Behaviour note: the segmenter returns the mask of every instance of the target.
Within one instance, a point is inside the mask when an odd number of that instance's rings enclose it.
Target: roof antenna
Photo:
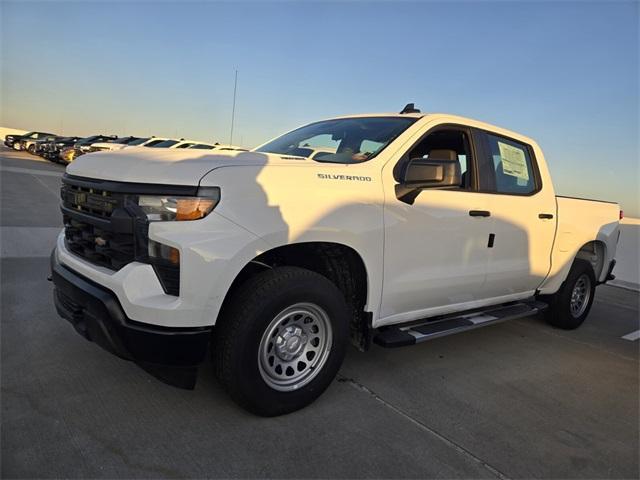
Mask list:
[[[400,113],[401,114],[416,113],[420,113],[420,110],[415,108],[414,105],[414,103],[408,103],[403,109]]]

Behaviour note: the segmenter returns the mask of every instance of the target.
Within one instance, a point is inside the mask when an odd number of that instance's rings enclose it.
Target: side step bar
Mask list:
[[[373,341],[380,346],[387,348],[392,348],[411,345],[425,341],[505,321],[533,315],[545,310],[548,306],[545,302],[534,300],[523,302],[519,302],[497,307],[493,306],[490,309],[436,319],[414,322],[408,324],[387,327],[383,327],[374,337]]]

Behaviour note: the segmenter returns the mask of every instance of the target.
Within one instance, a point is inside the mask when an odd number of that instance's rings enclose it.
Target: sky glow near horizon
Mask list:
[[[2,126],[50,131],[72,135],[109,134],[170,136],[229,142],[234,70],[239,71],[234,142],[251,148],[304,123],[347,113],[398,111],[409,101],[425,111],[454,113],[492,123],[534,137],[543,148],[559,194],[619,201],[628,216],[640,216],[639,183],[638,2],[374,2],[187,2],[88,2],[3,2],[1,6],[2,76]]]

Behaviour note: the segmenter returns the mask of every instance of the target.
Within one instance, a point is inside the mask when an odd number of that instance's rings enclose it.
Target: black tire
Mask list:
[[[257,274],[237,289],[226,304],[215,328],[212,354],[217,377],[236,403],[251,412],[261,416],[274,416],[293,412],[310,404],[324,392],[336,375],[345,355],[348,339],[349,325],[348,308],[343,295],[333,283],[319,273],[296,267],[278,267]],[[259,359],[262,351],[263,341],[270,342],[273,337],[266,334],[282,313],[295,306],[304,304],[315,305],[327,314],[323,317],[332,338],[323,354],[323,362],[316,370],[309,368],[311,378],[299,388],[287,391],[279,391],[267,383],[268,377]]]
[[[596,279],[591,263],[582,259],[576,259],[574,262],[566,279],[557,293],[546,298],[549,303],[549,307],[546,313],[546,318],[547,322],[555,327],[568,330],[576,329],[582,324],[588,315],[592,305],[595,295]],[[574,302],[574,309],[572,309],[572,296],[578,282],[583,282],[588,278],[588,285],[585,289],[588,294],[588,298],[582,302],[580,308],[576,310]]]
[[[34,155],[36,154],[35,151],[35,145],[30,145],[27,150],[30,154]]]

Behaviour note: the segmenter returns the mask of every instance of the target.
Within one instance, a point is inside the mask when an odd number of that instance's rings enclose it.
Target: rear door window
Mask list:
[[[489,158],[485,159],[483,177],[489,190],[505,194],[531,194],[537,190],[536,177],[534,171],[531,150],[528,145],[500,136],[484,132],[484,145]]]

